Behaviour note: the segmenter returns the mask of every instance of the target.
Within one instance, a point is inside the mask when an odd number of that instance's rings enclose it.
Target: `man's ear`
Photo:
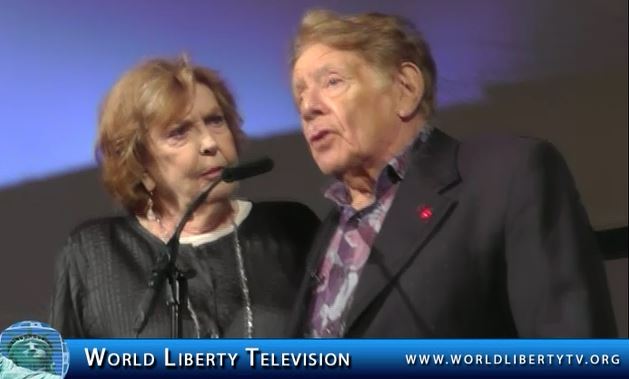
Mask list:
[[[424,82],[421,71],[414,63],[408,62],[402,62],[396,75],[396,81],[400,89],[397,110],[397,115],[403,120],[408,120],[412,118],[419,109],[419,105],[424,95]]]
[[[155,182],[148,172],[145,171],[141,180],[143,185],[147,191],[147,192],[152,193],[156,186]]]

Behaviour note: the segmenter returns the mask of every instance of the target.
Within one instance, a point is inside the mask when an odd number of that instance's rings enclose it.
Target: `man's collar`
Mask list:
[[[429,124],[426,123],[424,126],[411,142],[404,147],[399,153],[390,160],[385,168],[390,167],[397,176],[397,181],[403,180],[407,170],[411,150],[417,145],[427,142],[434,128]]]

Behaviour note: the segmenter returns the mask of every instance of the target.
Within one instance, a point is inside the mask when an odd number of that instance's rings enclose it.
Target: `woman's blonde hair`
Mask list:
[[[238,112],[233,96],[217,72],[207,68],[191,65],[185,56],[173,59],[154,59],[143,62],[124,74],[115,84],[106,96],[101,106],[99,117],[96,150],[97,159],[102,169],[102,177],[106,190],[130,212],[141,214],[146,211],[149,194],[142,184],[148,152],[147,147],[147,136],[149,128],[168,125],[185,116],[193,100],[195,83],[206,85],[214,94],[227,122],[239,152],[244,135],[241,129],[242,120]]]
[[[327,10],[310,10],[303,16],[297,36],[294,40],[291,61],[291,68],[307,47],[316,43],[320,43],[336,49],[356,52],[383,72],[391,72],[397,69],[404,62],[414,63],[421,71],[424,83],[424,92],[422,100],[419,106],[419,111],[427,118],[433,114],[435,108],[436,88],[436,66],[427,43],[412,23],[398,17],[376,13],[370,13],[346,16],[342,16]]]

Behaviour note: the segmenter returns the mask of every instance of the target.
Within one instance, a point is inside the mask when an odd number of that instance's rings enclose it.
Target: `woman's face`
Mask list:
[[[233,136],[214,94],[206,85],[196,83],[192,107],[187,115],[172,125],[150,127],[148,135],[148,159],[146,165],[147,175],[143,181],[147,190],[154,192],[154,201],[167,208],[181,211],[204,189],[214,182],[220,180],[222,169],[237,162],[238,158]],[[228,200],[236,187],[234,183],[221,183],[209,195],[206,203]]]

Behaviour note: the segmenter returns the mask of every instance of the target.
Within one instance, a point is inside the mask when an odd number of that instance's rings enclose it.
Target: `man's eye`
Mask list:
[[[334,86],[340,84],[342,81],[343,80],[337,77],[331,77],[333,78],[329,78],[327,84],[329,86]]]

